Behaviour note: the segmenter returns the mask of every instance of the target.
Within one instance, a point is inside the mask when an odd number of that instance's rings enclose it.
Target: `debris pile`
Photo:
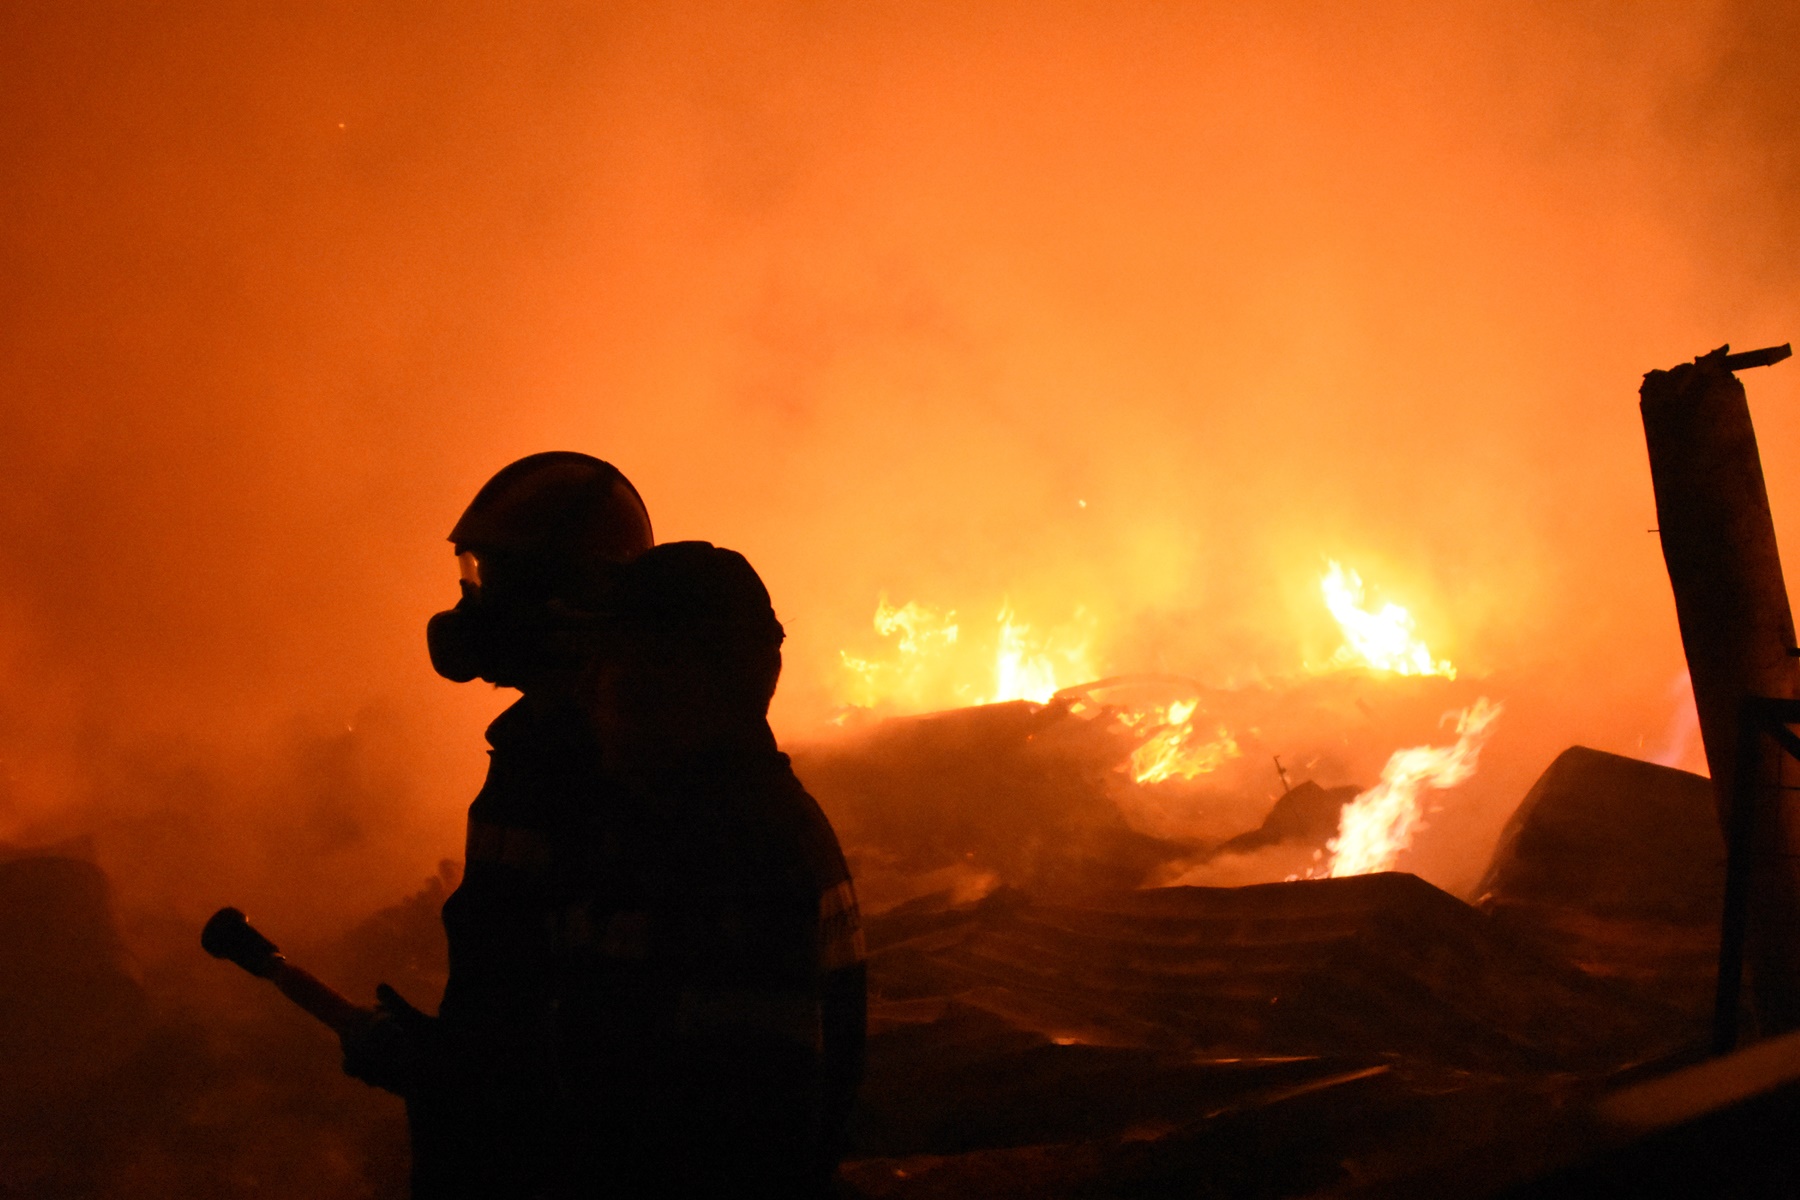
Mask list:
[[[831,812],[872,896],[870,1065],[845,1182],[862,1196],[1295,1195],[1402,1175],[1427,1157],[1551,1115],[1645,1064],[1676,1061],[1701,1042],[1722,857],[1705,780],[1578,747],[1560,756],[1518,807],[1472,906],[1410,875],[1387,873],[1230,887],[1143,887],[1158,872],[1277,854],[1312,862],[1355,787],[1300,782],[1219,838],[1157,836],[1134,827],[1113,801],[1114,771],[1133,743],[1102,721],[1051,706],[1015,704],[887,723],[796,760]],[[38,1039],[36,1075],[7,1073],[0,1102],[15,1118],[0,1136],[0,1184],[15,1194],[403,1196],[406,1142],[399,1102],[341,1077],[330,1037],[191,947],[134,980],[95,866],[41,856],[0,865],[5,1003],[31,1021],[65,1021],[72,1035]],[[450,865],[414,896],[305,956],[350,993],[384,977],[429,1008],[446,969],[436,911],[456,878]]]

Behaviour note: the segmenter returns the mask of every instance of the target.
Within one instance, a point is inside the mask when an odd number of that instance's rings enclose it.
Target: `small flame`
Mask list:
[[[952,610],[937,610],[913,601],[895,608],[884,593],[874,616],[875,632],[894,643],[892,657],[866,658],[842,650],[839,654],[850,680],[845,699],[852,705],[867,708],[888,704],[908,711],[953,704],[983,704],[1017,700],[1045,703],[1061,688],[1095,678],[1089,648],[1091,632],[1086,612],[1077,609],[1075,623],[1044,636],[1018,617],[1008,601],[997,614],[998,629],[991,660],[965,638]],[[992,681],[992,691],[980,690],[974,680],[986,674]]]
[[[1390,602],[1374,613],[1365,608],[1363,581],[1355,570],[1347,570],[1335,561],[1329,561],[1327,573],[1321,578],[1321,588],[1326,606],[1342,630],[1344,642],[1329,662],[1332,667],[1360,666],[1407,675],[1456,677],[1456,670],[1448,660],[1434,660],[1426,644],[1414,636],[1414,620],[1406,608]]]
[[[939,660],[958,642],[959,630],[953,610],[941,612],[911,601],[897,608],[891,605],[885,592],[880,596],[872,624],[881,637],[895,639],[896,659],[889,661],[868,660],[841,650],[840,656],[852,679],[849,702],[860,707],[871,707],[885,700],[911,704],[921,704]]]
[[[1141,784],[1160,782],[1172,778],[1191,779],[1216,770],[1228,760],[1242,756],[1240,747],[1224,725],[1215,725],[1211,738],[1202,734],[1195,720],[1198,709],[1198,701],[1185,699],[1120,717],[1123,724],[1143,732],[1144,739],[1131,755],[1130,768],[1134,782]]]
[[[1476,774],[1479,754],[1504,706],[1481,697],[1457,715],[1457,742],[1452,747],[1421,746],[1395,751],[1384,768],[1378,785],[1345,805],[1340,812],[1338,837],[1326,843],[1333,856],[1327,873],[1334,878],[1390,870],[1401,852],[1408,848],[1421,817],[1421,793],[1427,789],[1441,790],[1456,786]]]

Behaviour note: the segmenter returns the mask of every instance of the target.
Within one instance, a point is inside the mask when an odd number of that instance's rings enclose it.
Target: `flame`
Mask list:
[[[912,601],[894,608],[885,592],[879,598],[872,625],[881,637],[895,639],[896,658],[886,661],[862,658],[841,650],[840,657],[851,678],[848,702],[859,707],[872,707],[884,701],[922,707],[945,654],[958,643],[959,631],[954,611],[939,611]]]
[[[1390,602],[1375,613],[1365,607],[1363,579],[1353,570],[1348,570],[1332,560],[1320,582],[1325,604],[1342,630],[1344,642],[1329,661],[1331,667],[1361,666],[1406,675],[1437,675],[1454,679],[1457,671],[1448,660],[1434,660],[1426,644],[1414,636],[1414,620],[1406,608]]]
[[[1085,636],[1072,639],[1073,644],[1053,637],[1034,637],[1029,625],[1016,620],[1010,603],[1003,603],[998,616],[1000,628],[994,667],[995,691],[983,704],[1023,699],[1043,704],[1063,687],[1093,679],[1096,674],[1089,661],[1089,652]]]
[[[1073,620],[1044,633],[1020,617],[1009,600],[999,606],[992,643],[958,622],[955,610],[939,610],[913,600],[896,607],[885,593],[880,596],[872,624],[877,634],[892,643],[889,654],[866,657],[844,649],[839,655],[848,680],[842,697],[852,708],[909,711],[1013,701],[1048,702],[1057,692],[1100,676],[1092,650],[1093,620],[1079,607]],[[1405,675],[1456,676],[1451,662],[1433,659],[1428,647],[1414,635],[1414,619],[1404,607],[1390,602],[1374,613],[1365,607],[1363,580],[1334,560],[1320,582],[1325,604],[1342,629],[1344,641],[1325,669],[1358,666]],[[1141,782],[1196,777],[1241,754],[1228,729],[1196,722],[1197,704],[1178,702],[1140,712],[1130,724],[1144,740],[1132,757],[1132,773]]]
[[[1049,634],[1035,633],[1032,625],[1019,619],[1010,602],[1003,602],[996,618],[998,628],[991,659],[964,638],[954,610],[938,610],[912,601],[895,608],[884,593],[880,598],[873,622],[877,634],[894,642],[892,656],[868,659],[842,650],[839,656],[849,678],[846,701],[863,709],[884,705],[914,711],[933,707],[1025,700],[1043,704],[1063,687],[1095,678],[1090,647],[1091,631],[1086,613],[1078,608],[1074,622]],[[973,681],[986,676],[992,688],[982,688]]]
[[[1214,724],[1211,738],[1203,735],[1195,722],[1198,701],[1186,700],[1153,706],[1139,712],[1121,715],[1122,723],[1143,733],[1144,739],[1132,754],[1129,763],[1133,781],[1142,784],[1159,782],[1175,777],[1190,779],[1216,770],[1227,760],[1241,756],[1241,749],[1225,726]]]
[[[1341,810],[1338,836],[1326,844],[1333,856],[1327,873],[1334,878],[1390,870],[1401,852],[1410,846],[1413,832],[1420,825],[1422,792],[1427,789],[1443,790],[1456,786],[1475,775],[1481,750],[1504,706],[1481,697],[1457,715],[1457,742],[1452,747],[1418,746],[1393,752],[1376,787],[1356,797]]]

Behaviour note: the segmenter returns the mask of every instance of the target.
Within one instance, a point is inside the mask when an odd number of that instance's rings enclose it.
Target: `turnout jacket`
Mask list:
[[[554,941],[561,974],[556,1019],[556,1057],[572,1123],[571,1194],[748,1195],[823,1195],[842,1151],[849,1108],[862,1068],[866,986],[862,932],[853,886],[834,832],[763,724],[753,737],[664,763],[628,788],[617,788],[589,813],[580,886],[558,917]]]
[[[469,809],[464,878],[442,907],[451,971],[421,1070],[407,1089],[415,1199],[715,1195],[746,1191],[798,1197],[824,1194],[844,1146],[850,1107],[862,1070],[867,982],[855,894],[835,834],[765,727],[750,739],[665,764],[629,787],[604,776],[587,714],[573,707],[534,708],[520,701],[491,723],[489,776]]]
[[[442,907],[449,954],[449,976],[422,1070],[406,1093],[413,1148],[414,1199],[538,1197],[553,1194],[560,1173],[562,1121],[553,1058],[552,1021],[559,980],[553,919],[569,890],[572,868],[568,848],[579,844],[585,814],[603,784],[591,722],[585,712],[573,705],[536,707],[521,699],[489,726],[490,764],[484,785],[469,808],[463,879]]]

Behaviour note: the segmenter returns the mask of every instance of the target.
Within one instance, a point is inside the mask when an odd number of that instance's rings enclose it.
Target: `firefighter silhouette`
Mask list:
[[[470,808],[463,881],[443,906],[451,973],[437,1017],[426,1016],[383,985],[373,1026],[345,1039],[345,1070],[407,1100],[416,1198],[719,1194],[726,1189],[803,1196],[828,1189],[861,1067],[866,982],[854,894],[833,831],[776,748],[765,717],[779,670],[782,633],[762,584],[743,557],[700,542],[651,547],[651,524],[636,491],[614,467],[584,455],[557,452],[520,459],[483,487],[450,535],[462,569],[461,602],[428,624],[432,665],[446,678],[518,688],[522,698],[491,724],[489,776]]]
[[[481,488],[449,535],[461,569],[461,601],[428,622],[427,645],[436,672],[458,683],[478,679],[520,691],[521,697],[489,726],[490,762],[486,781],[469,809],[463,878],[442,908],[451,970],[437,1018],[426,1017],[385,986],[378,991],[378,1017],[366,1033],[345,1039],[345,1071],[406,1098],[413,1147],[412,1192],[417,1198],[538,1196],[552,1193],[563,1156],[550,1020],[558,977],[550,924],[569,865],[557,849],[575,844],[603,787],[592,716],[593,654],[585,623],[623,564],[652,545],[651,523],[638,493],[615,467],[584,454],[549,451],[507,465]]]

